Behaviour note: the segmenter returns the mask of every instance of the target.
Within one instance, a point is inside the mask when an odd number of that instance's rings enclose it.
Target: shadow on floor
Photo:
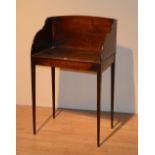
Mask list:
[[[38,128],[36,132],[37,133],[47,124],[50,119],[53,119],[52,114],[38,127]],[[62,111],[61,109],[57,109],[55,115],[56,118]]]
[[[119,113],[115,113],[114,116],[114,127],[111,132],[105,139],[100,142],[100,145],[102,145],[107,141],[115,134],[134,116],[133,114]],[[64,109],[59,108],[59,109],[56,110],[56,117],[58,117],[59,116],[61,112],[66,111],[69,113],[73,113],[77,115],[82,115],[92,117],[96,117],[96,112],[94,111],[80,110]],[[109,129],[110,127],[110,113],[108,112],[101,112],[101,122],[104,118],[104,120],[109,120]],[[37,130],[37,134],[46,124],[51,119],[53,119],[51,114],[40,126]],[[102,128],[101,131],[102,133]],[[100,138],[101,140],[101,137]]]
[[[115,119],[114,127],[108,136],[105,136],[107,137],[103,139],[100,143],[100,145],[102,145],[111,138],[111,137],[117,133],[117,131],[119,131],[131,118],[135,115],[133,114],[118,113],[115,113],[115,114],[114,118],[115,117],[114,121]],[[109,118],[110,120],[110,117]]]

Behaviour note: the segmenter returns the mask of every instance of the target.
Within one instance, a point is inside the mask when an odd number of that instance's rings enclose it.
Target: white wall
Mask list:
[[[119,112],[126,112],[133,113],[137,112],[137,55],[138,51],[137,44],[137,15],[137,0],[32,0],[17,0],[17,105],[31,105],[31,90],[30,67],[30,51],[33,38],[36,32],[41,29],[46,18],[50,16],[61,15],[87,15],[102,16],[116,18],[118,21],[117,53],[116,64],[116,87],[115,110]],[[57,106],[61,107],[81,109],[89,109],[96,110],[96,76],[95,74],[61,70],[57,69],[56,78],[57,81],[56,86],[56,96]],[[50,67],[37,67],[37,106],[51,106],[52,104],[50,71]],[[110,71],[109,69],[103,73],[102,80],[102,110],[109,111],[110,103]]]

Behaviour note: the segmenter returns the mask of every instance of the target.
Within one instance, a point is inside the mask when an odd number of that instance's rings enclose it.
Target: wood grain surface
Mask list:
[[[81,111],[62,109],[58,109],[56,112],[56,119],[52,118],[52,108],[37,108],[36,113],[37,111],[37,134],[33,136],[32,127],[32,111],[30,106],[17,106],[17,129],[16,133],[17,137],[17,155],[137,155],[138,153],[137,124],[137,115],[115,113],[115,117],[114,124],[115,128],[113,129],[110,128],[110,113],[104,112],[101,113],[101,133],[100,137],[101,143],[100,147],[96,147],[96,112],[85,111]]]

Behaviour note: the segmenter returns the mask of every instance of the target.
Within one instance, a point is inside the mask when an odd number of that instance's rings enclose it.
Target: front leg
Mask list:
[[[97,145],[99,148],[100,144],[100,112],[101,98],[101,84],[102,78],[101,65],[97,71]]]
[[[55,67],[51,67],[51,72],[52,76],[51,74],[52,78],[52,92],[53,106],[53,118],[55,118]]]
[[[114,120],[114,90],[115,92],[114,88],[115,90],[114,84],[115,86],[115,61],[111,66],[111,128],[115,127],[114,126],[113,122]]]

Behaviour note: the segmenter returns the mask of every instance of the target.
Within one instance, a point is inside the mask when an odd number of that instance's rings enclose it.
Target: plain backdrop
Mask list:
[[[138,47],[137,42],[138,42],[137,33],[138,12],[137,11],[138,7],[137,0],[32,0],[17,0],[17,46],[16,63],[17,67],[16,76],[16,89],[17,87],[16,97],[17,105],[31,105],[31,87],[30,64],[30,52],[33,38],[37,31],[42,28],[47,17],[59,15],[89,15],[107,17],[115,18],[118,20],[117,39],[116,73],[115,106],[115,111],[120,112],[133,113],[137,113],[137,64]],[[56,106],[59,107],[79,109],[96,110],[96,74],[85,72],[77,72],[70,70],[65,70],[57,68],[56,73]],[[52,106],[52,101],[51,78],[50,67],[37,66],[37,106]],[[110,111],[110,69],[107,69],[102,75],[102,111]]]

